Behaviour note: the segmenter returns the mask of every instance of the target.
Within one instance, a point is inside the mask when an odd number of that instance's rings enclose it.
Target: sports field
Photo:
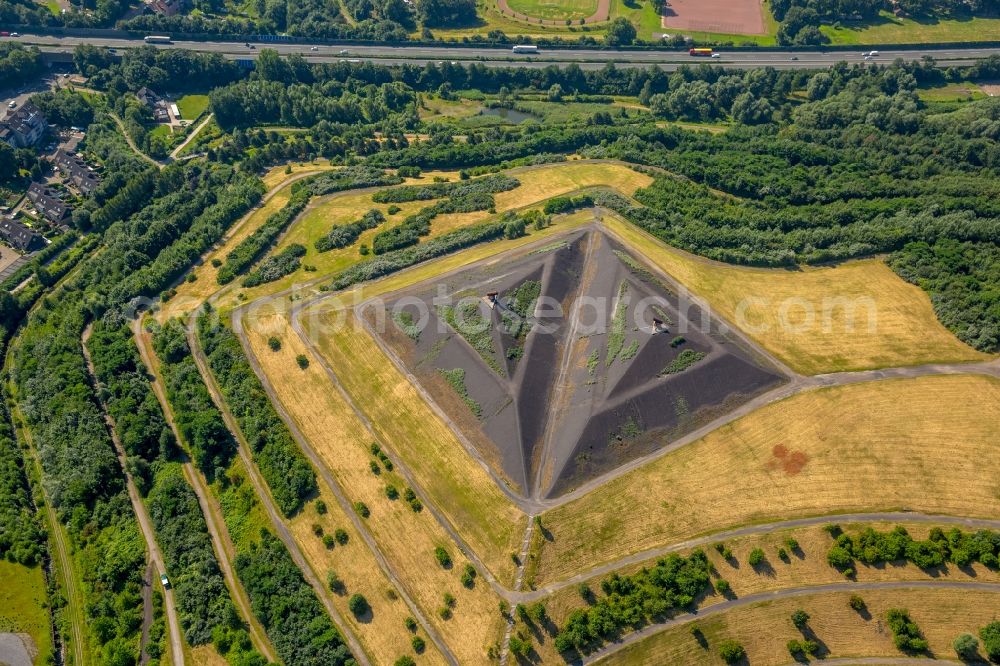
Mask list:
[[[581,498],[543,514],[543,521],[554,537],[541,551],[537,575],[539,586],[623,556],[696,536],[747,524],[854,511],[914,510],[932,514],[990,517],[1000,510],[1000,464],[992,454],[1000,431],[1000,380],[981,376],[951,375],[871,382],[809,391],[764,407],[692,443],[605,484]]]
[[[513,10],[531,17],[556,20],[573,20],[590,17],[596,12],[599,4],[597,0],[507,0],[508,6]]]
[[[829,593],[773,600],[738,608],[666,630],[598,662],[603,666],[622,664],[648,666],[663,664],[721,664],[717,647],[724,639],[736,640],[744,647],[750,664],[782,664],[794,662],[785,647],[788,640],[802,640],[803,635],[792,624],[789,618],[794,611],[802,609],[810,615],[808,626],[825,647],[828,658],[907,657],[894,646],[891,633],[886,626],[886,614],[890,608],[905,608],[929,642],[931,655],[953,660],[952,641],[961,633],[977,634],[979,628],[995,619],[995,608],[1000,599],[1000,593],[947,589],[858,590],[866,605],[866,612],[860,613],[849,607],[850,592]],[[708,646],[703,646],[691,632],[693,626],[699,627]]]
[[[967,346],[939,323],[925,291],[902,280],[879,259],[851,261],[834,267],[807,267],[796,270],[746,268],[710,261],[670,247],[631,224],[607,214],[605,224],[616,235],[711,306],[717,312],[795,370],[804,374],[811,374],[938,363],[982,361],[990,357]]]
[[[753,35],[761,35],[766,33],[766,29],[761,0],[669,0],[665,3],[662,24],[665,31],[693,31]]]

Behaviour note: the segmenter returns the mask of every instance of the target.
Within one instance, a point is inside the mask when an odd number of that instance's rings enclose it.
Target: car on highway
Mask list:
[[[314,51],[312,52],[318,51],[318,47],[316,46],[312,46],[311,48],[310,46],[310,51]]]
[[[350,52],[346,49],[341,49],[338,53],[338,55],[344,56],[342,55],[346,55]]]
[[[797,61],[799,60],[798,56],[793,56],[789,59],[792,61]]]
[[[716,52],[711,55],[711,58],[716,59],[721,58],[721,54]]]

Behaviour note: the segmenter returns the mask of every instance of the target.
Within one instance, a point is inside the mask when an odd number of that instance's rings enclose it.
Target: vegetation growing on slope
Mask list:
[[[289,516],[299,510],[306,499],[317,491],[315,472],[297,446],[290,432],[273,407],[257,376],[253,371],[239,342],[231,329],[220,324],[212,311],[207,308],[197,318],[197,335],[208,359],[210,368],[217,379],[228,406],[237,420],[254,454],[254,458],[282,511]]]

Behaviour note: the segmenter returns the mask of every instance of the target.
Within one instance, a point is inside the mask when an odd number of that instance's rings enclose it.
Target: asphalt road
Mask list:
[[[569,49],[542,49],[536,54],[513,54],[509,47],[490,47],[367,45],[292,44],[286,43],[254,43],[254,49],[237,42],[176,40],[168,44],[157,44],[156,48],[167,49],[177,48],[220,53],[232,59],[254,59],[264,47],[277,50],[282,55],[300,54],[314,62],[371,61],[387,64],[415,64],[479,61],[490,67],[545,67],[553,64],[566,65],[576,62],[581,68],[597,69],[612,61],[622,67],[639,67],[656,66],[670,70],[679,66],[705,63],[744,68],[767,66],[785,69],[829,67],[839,62],[864,63],[863,46],[854,51],[777,51],[761,52],[720,50],[720,58],[695,58],[682,51],[632,51]],[[1000,48],[957,48],[935,49],[915,48],[882,51],[868,62],[875,64],[888,64],[899,58],[910,61],[931,55],[941,66],[963,66],[992,55],[1000,55]],[[29,33],[12,38],[25,44],[37,45],[44,51],[70,53],[77,44],[89,44],[119,49],[133,48],[145,43],[140,39],[38,35]]]

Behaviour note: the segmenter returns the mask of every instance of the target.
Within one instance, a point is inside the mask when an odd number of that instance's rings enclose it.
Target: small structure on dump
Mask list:
[[[494,309],[498,303],[498,291],[491,291],[486,294],[485,299],[490,308]]]

